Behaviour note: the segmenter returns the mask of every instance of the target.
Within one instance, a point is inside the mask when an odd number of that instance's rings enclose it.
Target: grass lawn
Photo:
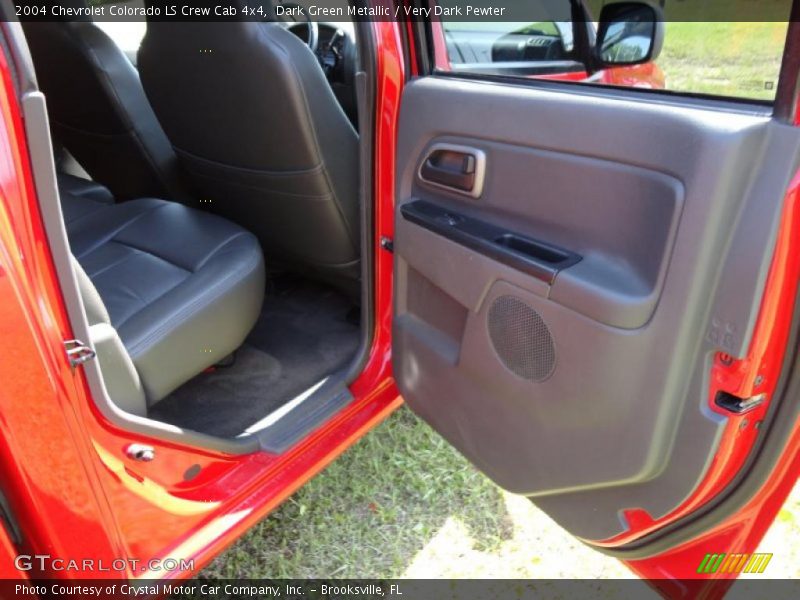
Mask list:
[[[656,61],[666,75],[667,88],[673,90],[771,100],[774,96],[787,28],[787,22],[791,4],[789,0],[664,0],[665,39],[661,54]],[[593,16],[597,18],[603,5],[610,0],[584,0]]]
[[[770,100],[774,99],[787,27],[787,23],[736,23],[714,22],[710,23],[668,22],[665,26],[665,43],[661,54],[656,61],[665,74],[667,89],[673,90]]]
[[[527,500],[501,491],[404,407],[349,450],[202,572],[202,578],[442,578],[631,578],[631,574],[620,562],[597,553],[575,540]],[[762,545],[762,551],[775,553],[767,573],[773,577],[800,577],[800,486],[790,499]],[[654,597],[642,584],[642,597]]]

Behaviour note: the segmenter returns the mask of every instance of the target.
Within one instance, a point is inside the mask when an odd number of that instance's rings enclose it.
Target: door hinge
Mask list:
[[[394,247],[393,246],[393,241],[390,237],[382,236],[380,240],[380,246],[385,250],[393,254]]]
[[[96,355],[95,351],[81,341],[76,339],[72,339],[64,342],[64,345],[71,368],[74,370],[79,366],[90,360],[94,359]]]

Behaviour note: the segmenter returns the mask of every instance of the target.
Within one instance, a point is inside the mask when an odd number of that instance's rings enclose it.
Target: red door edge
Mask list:
[[[612,548],[627,544],[683,518],[707,504],[725,490],[735,479],[745,465],[758,441],[762,425],[773,400],[783,364],[795,307],[796,288],[800,274],[800,171],[791,182],[784,203],[774,251],[754,332],[746,357],[737,361],[722,353],[716,354],[711,368],[707,401],[710,410],[729,417],[715,454],[703,479],[691,495],[675,509],[656,520],[641,509],[632,508],[622,511],[629,527],[627,531],[606,540],[588,541],[593,545]],[[738,414],[724,410],[715,403],[718,392],[727,392],[741,398],[748,398],[764,394],[764,400],[750,411]]]

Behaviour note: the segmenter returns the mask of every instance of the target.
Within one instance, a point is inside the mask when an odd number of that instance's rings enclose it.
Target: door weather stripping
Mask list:
[[[70,365],[73,371],[79,366],[90,360],[94,359],[96,355],[95,351],[81,341],[76,339],[72,339],[64,342],[64,344]]]

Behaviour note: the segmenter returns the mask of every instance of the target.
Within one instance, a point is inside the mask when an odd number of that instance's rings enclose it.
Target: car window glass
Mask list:
[[[444,39],[435,42],[437,68],[469,74],[563,80],[594,84],[670,90],[676,92],[770,101],[774,99],[787,31],[791,0],[658,0],[649,3],[660,11],[663,27],[662,45],[656,57],[648,58],[654,27],[652,23],[614,23],[608,27],[602,49],[595,46],[601,10],[612,2],[604,0],[543,0],[529,0],[532,8],[524,14],[537,17],[529,21],[495,21],[488,18],[470,20],[443,15],[432,33]],[[608,63],[640,63],[636,64],[597,64],[600,59]],[[448,5],[459,5],[461,0],[448,0]],[[573,6],[581,7],[584,17],[574,10]],[[569,22],[564,15],[579,15]]]

